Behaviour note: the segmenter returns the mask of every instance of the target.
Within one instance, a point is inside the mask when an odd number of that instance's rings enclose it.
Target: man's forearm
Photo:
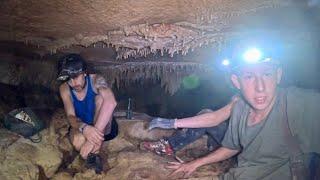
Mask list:
[[[219,162],[227,159],[235,155],[240,151],[236,150],[233,150],[228,148],[222,147],[217,150],[204,157],[196,159],[193,163],[196,163],[197,165],[197,167],[199,167],[207,164]]]
[[[199,128],[216,126],[222,122],[228,119],[231,113],[232,105],[233,107],[233,102],[230,103],[217,111],[207,113],[192,117],[180,119],[177,119],[175,123],[175,128]]]
[[[104,102],[103,103],[100,110],[99,109],[99,114],[98,114],[96,122],[94,126],[101,132],[104,132],[107,125],[112,119],[113,112],[115,108],[117,103],[114,101]]]

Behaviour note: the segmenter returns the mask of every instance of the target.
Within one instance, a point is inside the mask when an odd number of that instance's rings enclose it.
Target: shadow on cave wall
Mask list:
[[[171,95],[163,90],[165,89],[160,87],[160,82],[156,82],[148,81],[132,83],[131,85],[124,89],[114,89],[118,103],[118,109],[126,109],[128,102],[128,98],[131,98],[133,103],[132,104],[133,111],[144,112],[152,116],[156,116],[174,118],[179,118],[183,117],[192,116],[202,109],[207,108],[216,109],[220,107],[224,104],[230,99],[231,93],[231,89],[227,87],[226,83],[221,83],[217,84],[209,79],[199,78],[195,84],[191,86],[183,82],[181,83],[180,88],[174,95]],[[214,87],[219,86],[220,88]]]
[[[44,116],[50,116],[54,110],[58,107],[62,107],[62,102],[61,102],[57,93],[43,86],[16,86],[0,83],[0,90],[1,94],[0,99],[0,122],[4,119],[5,115],[14,109],[25,107],[32,107],[36,111],[38,111],[37,114],[42,116],[46,119],[49,118]],[[0,123],[0,127],[1,125],[3,123]]]

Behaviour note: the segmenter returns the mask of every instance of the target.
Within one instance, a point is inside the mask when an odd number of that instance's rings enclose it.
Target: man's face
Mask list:
[[[70,78],[67,82],[71,88],[77,92],[81,92],[85,87],[85,75],[86,77],[85,73],[82,73],[73,78]]]
[[[262,111],[273,105],[274,99],[275,99],[276,91],[277,86],[281,79],[282,71],[281,69],[267,63],[261,63],[259,64],[242,67],[237,75],[234,74],[230,77],[235,87],[239,89],[245,99],[251,106],[255,110]]]

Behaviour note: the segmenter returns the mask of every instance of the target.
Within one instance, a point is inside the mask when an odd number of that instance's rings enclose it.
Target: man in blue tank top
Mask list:
[[[100,156],[98,154],[104,141],[112,139],[117,135],[117,126],[115,121],[113,121],[113,112],[117,104],[115,99],[113,93],[102,76],[95,74],[87,74],[86,64],[83,58],[77,54],[69,54],[60,59],[58,66],[58,80],[62,82],[59,89],[61,97],[63,101],[65,111],[69,122],[71,126],[70,136],[72,143],[75,148],[86,161],[87,168],[94,168],[98,174],[102,171],[102,164]]]

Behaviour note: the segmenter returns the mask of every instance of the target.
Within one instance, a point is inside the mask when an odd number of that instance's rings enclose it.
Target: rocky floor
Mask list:
[[[165,168],[168,162],[176,160],[169,157],[162,157],[139,149],[139,143],[144,140],[156,140],[162,137],[170,136],[174,131],[160,130],[147,131],[145,128],[147,124],[147,120],[143,120],[139,118],[128,120],[121,118],[116,119],[119,125],[119,135],[115,139],[104,144],[103,149],[102,156],[104,160],[104,169],[103,173],[98,175],[93,171],[84,167],[84,162],[73,149],[68,138],[68,124],[63,110],[59,109],[52,115],[51,120],[47,128],[41,132],[42,140],[40,143],[33,143],[29,140],[8,131],[2,128],[0,130],[0,179],[4,180],[25,179],[23,180],[52,179],[56,180],[73,179],[88,179],[92,180],[99,179],[122,180],[167,179],[180,179],[179,175],[175,177],[168,177],[172,171]],[[232,163],[228,160],[223,162],[202,167],[197,170],[189,179],[200,179],[204,180],[211,179],[217,179],[217,175],[227,170]],[[206,136],[180,151],[177,155],[186,162],[206,153]]]

